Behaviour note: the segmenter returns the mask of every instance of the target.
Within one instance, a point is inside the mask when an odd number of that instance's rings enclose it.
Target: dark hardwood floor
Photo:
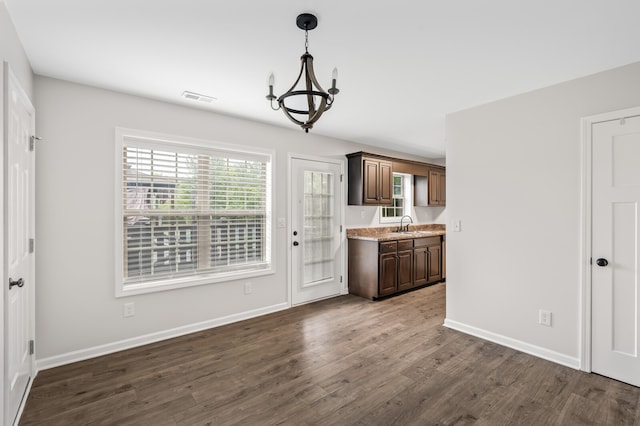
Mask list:
[[[415,425],[456,424],[501,425],[640,425],[640,389],[600,376],[577,371],[443,327],[445,284],[439,284],[375,303],[353,296],[344,296],[298,307],[293,309],[41,372],[36,378],[20,424],[73,425]]]

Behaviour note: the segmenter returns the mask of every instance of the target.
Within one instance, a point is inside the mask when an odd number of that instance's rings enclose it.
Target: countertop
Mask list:
[[[389,241],[420,238],[425,237],[446,235],[445,225],[441,224],[429,224],[415,225],[409,224],[409,231],[396,232],[398,226],[388,227],[351,228],[347,230],[347,239],[354,239],[374,241]]]

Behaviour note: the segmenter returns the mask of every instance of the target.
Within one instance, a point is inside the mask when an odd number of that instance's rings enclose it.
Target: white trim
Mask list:
[[[636,116],[640,116],[640,107],[635,107],[581,118],[581,147],[582,151],[581,160],[581,212],[580,216],[581,226],[580,280],[581,284],[580,291],[580,322],[579,351],[580,369],[587,372],[591,372],[592,329],[591,325],[592,317],[592,282],[591,278],[592,238],[592,130],[593,124]]]
[[[33,368],[32,369],[33,371],[30,379],[28,383],[24,394],[17,412],[15,420],[13,424],[14,426],[18,426],[22,415],[26,406],[26,403],[34,382],[37,375],[38,371],[36,367],[36,361],[34,360],[32,364]]]
[[[339,165],[342,178],[340,186],[341,195],[340,212],[340,218],[342,226],[342,231],[340,239],[340,248],[342,256],[341,275],[343,278],[342,282],[341,295],[348,294],[347,261],[347,250],[346,246],[347,242],[346,235],[346,218],[347,192],[345,188],[347,177],[345,172],[346,160],[329,158],[320,156],[293,153],[289,152],[287,155],[287,209],[288,216],[287,231],[287,264],[289,265],[287,269],[287,294],[289,306],[292,307],[292,293],[293,289],[292,284],[292,255],[290,237],[293,231],[292,226],[292,176],[291,172],[293,159],[307,160]]]
[[[580,364],[579,359],[572,357],[515,339],[471,326],[449,319],[445,319],[444,324],[445,327],[478,337],[537,357],[563,365],[575,369],[580,369]]]
[[[109,354],[189,334],[249,319],[284,310],[290,307],[286,302],[274,305],[206,321],[174,328],[102,345],[37,360],[37,370],[40,371]]]

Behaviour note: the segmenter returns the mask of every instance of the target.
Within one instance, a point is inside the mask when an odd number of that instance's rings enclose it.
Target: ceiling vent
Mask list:
[[[184,91],[182,94],[182,97],[189,100],[198,101],[206,103],[212,103],[216,98],[209,96],[196,93],[188,91]]]

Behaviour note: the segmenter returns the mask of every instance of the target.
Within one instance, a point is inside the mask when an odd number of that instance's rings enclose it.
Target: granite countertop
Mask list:
[[[410,239],[425,237],[445,235],[445,224],[421,224],[415,225],[409,224],[409,231],[397,232],[398,226],[388,227],[351,228],[347,230],[347,239],[355,239],[375,241],[386,241]]]

